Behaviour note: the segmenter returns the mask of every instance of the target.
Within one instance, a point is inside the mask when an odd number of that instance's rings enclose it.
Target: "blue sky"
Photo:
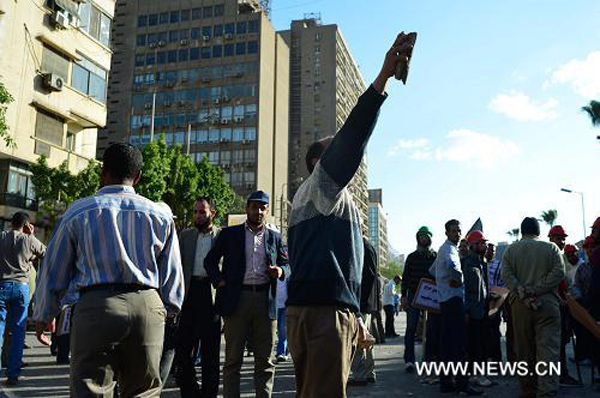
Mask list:
[[[585,192],[586,226],[600,215],[600,186],[597,172],[600,168],[600,145],[595,138],[600,132],[579,109],[591,99],[600,99],[600,1],[516,0],[493,1],[471,0],[370,0],[273,0],[272,6],[275,29],[287,29],[292,19],[301,19],[306,12],[320,12],[324,24],[337,23],[368,84],[378,73],[384,54],[399,31],[417,31],[419,35],[407,87],[394,80],[388,86],[389,97],[382,109],[378,123],[368,148],[368,183],[370,188],[384,188],[384,208],[389,216],[389,238],[391,246],[403,254],[414,250],[416,229],[425,224],[433,230],[435,247],[443,242],[443,223],[450,218],[458,218],[467,230],[478,216],[483,219],[484,231],[492,241],[508,241],[506,231],[518,227],[524,216],[539,216],[543,210],[558,209],[558,221],[570,235],[567,242],[583,238],[581,203],[579,195],[560,192],[561,186]]]

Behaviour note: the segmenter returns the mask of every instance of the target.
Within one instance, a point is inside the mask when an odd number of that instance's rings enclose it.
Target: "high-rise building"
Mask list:
[[[380,266],[384,266],[389,259],[389,249],[387,233],[387,215],[383,209],[382,198],[382,189],[368,189],[369,205],[369,216],[368,220],[369,230],[369,240],[376,249]]]
[[[110,46],[115,0],[60,0],[6,1],[2,0],[0,6],[0,80],[14,99],[7,107],[6,119],[10,135],[15,141],[15,147],[6,146],[0,139],[0,228],[4,228],[12,214],[18,210],[30,211],[33,218],[37,209],[29,166],[42,155],[46,155],[50,166],[55,167],[66,161],[71,172],[75,173],[86,167],[91,159],[95,159],[97,130],[106,124],[106,97],[108,74],[112,52]]]
[[[290,46],[290,131],[289,154],[289,193],[292,198],[308,173],[305,163],[306,150],[316,140],[333,135],[340,129],[350,113],[358,98],[365,91],[365,84],[357,65],[352,56],[338,26],[334,24],[322,25],[319,17],[315,15],[307,15],[306,19],[292,21],[291,29],[281,32]],[[364,159],[349,188],[354,199],[361,212],[365,224],[368,218],[368,205],[366,159]]]
[[[153,0],[121,0],[117,3],[113,62],[108,93],[109,109],[107,128],[99,135],[98,148],[99,155],[112,142],[128,141],[141,147],[163,134],[168,145],[183,144],[183,150],[198,163],[205,155],[212,164],[223,168],[226,180],[239,195],[244,196],[258,189],[268,192],[274,199],[279,197],[287,184],[288,153],[289,47],[275,31],[258,0],[197,0],[175,1]],[[279,207],[272,206],[271,214],[279,221]]]

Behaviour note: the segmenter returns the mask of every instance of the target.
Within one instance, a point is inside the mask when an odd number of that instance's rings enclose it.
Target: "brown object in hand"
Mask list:
[[[410,61],[412,56],[413,48],[416,42],[417,36],[417,32],[411,32],[406,35],[410,44],[410,46],[406,53],[401,55],[406,55],[406,59],[401,59],[398,63],[396,69],[395,78],[402,81],[406,85],[407,78],[408,74]],[[399,35],[404,35],[404,32]]]

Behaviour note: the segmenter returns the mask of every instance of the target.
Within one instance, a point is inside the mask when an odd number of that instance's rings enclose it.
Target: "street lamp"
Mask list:
[[[561,191],[567,193],[572,193],[579,194],[581,198],[582,216],[583,234],[583,238],[584,240],[587,234],[586,231],[587,231],[585,219],[584,195],[583,192],[575,191],[570,189],[562,188],[561,187]]]

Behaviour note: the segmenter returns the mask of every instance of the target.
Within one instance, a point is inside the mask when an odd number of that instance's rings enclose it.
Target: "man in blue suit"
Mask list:
[[[273,350],[277,314],[276,301],[276,279],[285,280],[288,270],[288,259],[279,233],[266,227],[266,220],[269,210],[269,196],[261,190],[249,195],[246,207],[247,221],[242,225],[226,228],[221,231],[213,247],[206,257],[204,264],[211,282],[217,289],[215,305],[224,322],[224,330],[226,345],[223,372],[223,393],[225,398],[236,398],[240,396],[240,370],[242,365],[244,348],[247,340],[253,349],[255,361],[254,380],[257,397],[270,397],[272,392],[275,368]],[[219,270],[219,262],[223,258],[222,266]]]

